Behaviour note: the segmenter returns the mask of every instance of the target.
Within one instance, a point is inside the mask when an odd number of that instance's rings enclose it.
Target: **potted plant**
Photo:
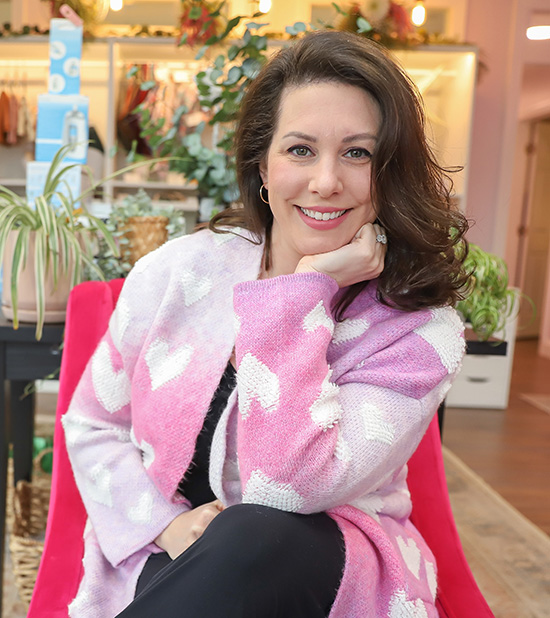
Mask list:
[[[107,280],[127,276],[132,267],[139,258],[156,248],[168,240],[185,233],[185,220],[182,212],[169,205],[160,207],[155,205],[145,190],[141,189],[134,195],[128,195],[120,202],[114,204],[105,224],[117,247],[116,253],[104,237],[98,239],[99,248],[94,260]],[[94,272],[89,272],[89,278],[94,278]]]
[[[101,220],[88,213],[83,206],[76,207],[83,198],[97,188],[96,183],[81,196],[73,196],[66,180],[67,173],[76,165],[63,165],[63,159],[71,146],[65,146],[59,150],[53,160],[46,179],[43,194],[35,199],[34,206],[29,205],[26,198],[18,195],[4,187],[0,187],[0,262],[3,266],[2,309],[6,317],[13,320],[14,328],[18,328],[19,318],[36,322],[36,337],[40,340],[44,321],[60,321],[64,314],[64,309],[69,290],[81,280],[83,265],[102,277],[101,271],[93,261],[93,239],[99,233],[113,249],[117,250],[111,235]]]
[[[467,272],[471,273],[469,290],[467,296],[455,306],[465,322],[467,350],[460,372],[446,398],[447,405],[451,407],[466,408],[484,408],[505,409],[508,404],[515,343],[516,323],[520,299],[525,298],[533,305],[532,301],[518,290],[508,286],[508,270],[505,262],[502,258],[484,251],[477,245],[471,243],[464,265]]]
[[[63,160],[71,146],[67,144],[57,152],[49,169],[42,194],[30,205],[25,198],[0,185],[0,263],[3,267],[2,308],[5,316],[13,320],[13,327],[18,329],[19,319],[36,323],[36,339],[41,338],[44,323],[63,321],[66,303],[70,289],[82,280],[84,273],[103,280],[105,275],[94,258],[99,238],[105,243],[114,256],[119,256],[119,251],[112,233],[102,221],[87,211],[84,205],[85,198],[95,193],[104,182],[144,164],[136,163],[126,167],[99,181],[94,181],[90,169],[79,164],[65,165]],[[66,175],[75,167],[79,167],[90,176],[90,187],[78,196],[72,195]],[[147,162],[153,165],[160,160],[154,159]]]
[[[519,297],[524,297],[531,301],[517,289],[509,287],[508,269],[505,261],[498,256],[484,251],[477,245],[470,243],[468,254],[464,263],[464,267],[467,272],[471,272],[470,286],[467,297],[458,302],[456,307],[465,322],[472,330],[480,341],[486,341],[496,333],[503,331],[507,321],[518,311]]]

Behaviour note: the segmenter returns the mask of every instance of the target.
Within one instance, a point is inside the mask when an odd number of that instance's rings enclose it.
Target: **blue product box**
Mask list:
[[[50,24],[49,46],[50,60],[50,69],[48,93],[53,94],[75,95],[80,93],[80,84],[83,28],[76,26],[67,19],[51,19]]]
[[[89,98],[81,95],[54,95],[46,94],[38,96],[38,113],[36,139],[35,156],[36,161],[42,161],[51,162],[57,152],[62,146],[70,144],[72,148],[67,152],[64,160],[69,163],[86,163],[89,137],[88,119],[89,109]]]
[[[35,199],[43,194],[47,176],[50,169],[51,163],[47,162],[31,161],[27,163],[26,176],[26,193],[27,201],[30,207],[34,208]],[[79,165],[70,169],[63,175],[62,180],[55,189],[59,193],[72,199],[78,197],[81,193],[81,189],[82,169]],[[57,196],[53,196],[52,203],[56,206],[61,206],[61,201]],[[73,165],[64,161],[61,165],[59,169]],[[75,202],[75,209],[80,205]]]

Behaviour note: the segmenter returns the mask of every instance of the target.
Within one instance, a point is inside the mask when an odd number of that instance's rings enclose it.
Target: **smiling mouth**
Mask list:
[[[327,212],[323,213],[316,211],[306,209],[299,207],[302,213],[308,217],[314,219],[318,221],[326,221],[336,219],[344,215],[348,210],[337,211],[329,213]]]

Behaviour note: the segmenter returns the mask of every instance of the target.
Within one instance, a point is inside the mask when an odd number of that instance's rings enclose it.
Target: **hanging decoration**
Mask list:
[[[105,19],[110,8],[110,4],[109,0],[42,0],[49,3],[51,7],[51,12],[52,18],[60,18],[64,17],[61,11],[62,5],[67,5],[81,18],[84,24],[84,28],[85,32],[90,32]]]
[[[178,41],[178,45],[187,44],[192,46],[196,44],[203,44],[210,38],[218,33],[219,28],[218,13],[210,3],[200,0],[182,0],[182,13],[180,23],[180,36]]]
[[[402,3],[395,0],[363,0],[363,3],[354,3],[345,11],[333,4],[340,15],[340,20],[337,27],[342,30],[358,31],[387,47],[404,47],[413,46],[425,42],[417,32],[413,25],[408,11]]]

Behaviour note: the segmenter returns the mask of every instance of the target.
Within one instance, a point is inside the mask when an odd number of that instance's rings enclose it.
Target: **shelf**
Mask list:
[[[26,181],[25,179],[15,178],[5,178],[7,179],[0,178],[0,185],[8,187],[25,187],[26,185]]]
[[[196,187],[188,184],[171,184],[160,181],[139,181],[135,182],[121,181],[112,181],[111,185],[115,188],[139,189],[140,188],[154,190],[175,190],[184,192],[192,195],[196,194]]]

